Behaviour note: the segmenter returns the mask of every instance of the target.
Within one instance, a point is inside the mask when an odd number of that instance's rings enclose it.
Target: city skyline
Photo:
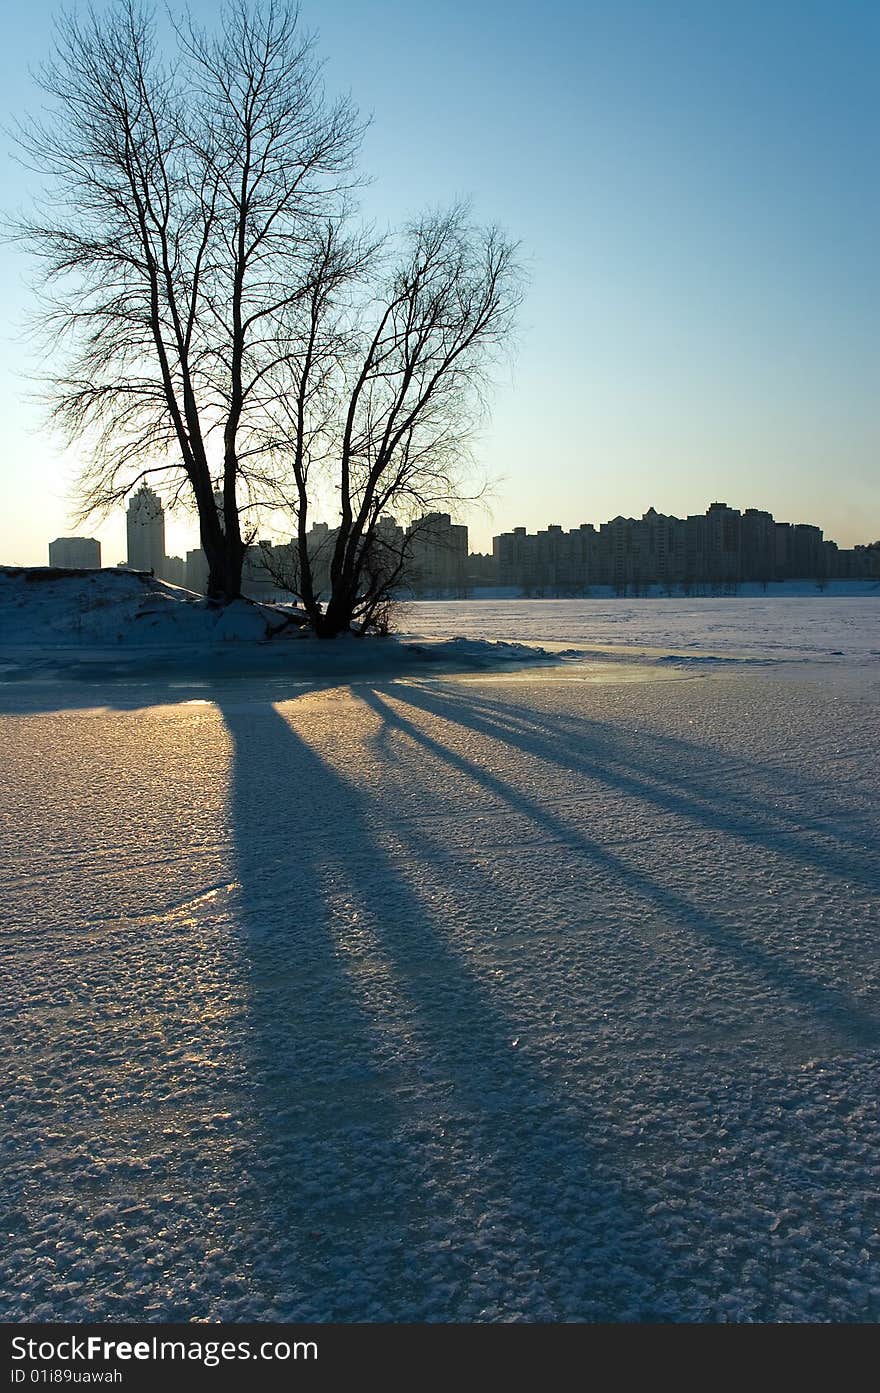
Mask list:
[[[740,510],[716,499],[702,512],[680,517],[650,507],[638,517],[615,516],[601,523],[583,522],[567,529],[557,522],[531,532],[523,524],[493,537],[490,553],[472,548],[468,528],[441,511],[424,514],[406,528],[411,548],[403,574],[405,586],[464,594],[482,586],[516,587],[525,595],[579,593],[594,585],[609,586],[619,593],[639,592],[644,585],[691,588],[786,580],[880,580],[880,540],[842,549],[814,523],[776,519],[771,512],[752,506]],[[127,552],[117,564],[205,594],[208,572],[203,548],[188,548],[183,556],[168,554],[165,541],[165,513],[160,497],[144,482],[129,498],[126,514]],[[246,547],[244,593],[257,600],[277,591],[296,590],[296,537],[278,541],[262,537]],[[48,542],[50,567],[80,569],[102,566],[99,541],[75,535]],[[337,532],[325,522],[314,521],[306,538],[316,585],[323,592],[328,584],[329,563]],[[382,543],[398,563],[404,556],[404,530],[390,513],[381,522]],[[214,494],[218,512],[222,514],[222,492]]]
[[[513,519],[509,527],[499,530],[488,524],[474,526],[472,522],[464,521],[471,542],[470,551],[476,554],[491,553],[493,541],[499,536],[523,527],[530,533],[538,533],[557,526],[566,531],[585,526],[597,527],[619,518],[635,521],[651,510],[668,517],[686,517],[705,504],[705,498],[697,498],[694,506],[679,512],[652,502],[630,514],[619,510],[604,518],[547,517],[540,520]],[[88,537],[100,542],[105,567],[126,564],[128,560],[126,516],[134,491],[104,526],[90,526],[87,531],[70,528],[56,540]],[[165,548],[165,555],[183,557],[200,546],[197,523],[191,514],[184,520],[166,508],[163,527],[170,540]],[[845,549],[870,545],[880,538],[880,520],[875,531],[854,529],[850,541],[829,536],[821,519],[797,516],[787,520],[793,525],[819,526],[829,541]],[[48,539],[44,537],[38,555],[0,557],[0,565],[40,566],[45,564],[45,555]],[[291,531],[276,525],[260,530],[260,534],[276,542],[285,541]],[[315,518],[321,527],[334,525],[325,518]],[[466,518],[466,509],[455,519],[460,522]],[[755,504],[744,504],[742,508],[755,508]],[[761,511],[773,513],[773,509],[761,507]]]
[[[383,6],[381,24],[369,10],[330,0],[319,10],[305,6],[305,21],[317,26],[329,90],[348,90],[372,118],[363,154],[376,183],[362,191],[363,213],[383,227],[425,206],[471,193],[477,215],[496,219],[520,240],[532,276],[515,361],[500,373],[492,420],[474,449],[478,470],[497,481],[492,510],[473,509],[462,515],[479,550],[508,528],[632,514],[648,499],[668,513],[685,515],[708,497],[755,496],[775,515],[815,518],[842,547],[871,541],[880,533],[876,412],[878,278],[873,260],[880,206],[870,171],[876,159],[876,91],[873,79],[880,15],[861,5],[745,5],[710,14],[705,6],[550,4],[538,29],[529,6],[447,6],[441,19],[424,7]],[[67,495],[77,457],[63,458],[26,394],[21,369],[30,366],[17,327],[31,302],[21,258],[10,244],[0,250],[0,283],[11,320],[0,344],[0,386],[5,412],[0,558],[35,565],[45,558],[45,538],[72,530]],[[26,74],[47,52],[54,4],[38,1],[9,20],[1,68],[10,116],[39,104]],[[3,150],[6,209],[26,205],[35,180],[13,163],[9,141]],[[122,517],[90,527],[111,563],[125,555]],[[196,539],[191,522],[169,517],[169,550],[182,554]],[[431,50],[445,79],[425,89],[420,58]],[[396,83],[385,83],[378,54],[394,63]]]

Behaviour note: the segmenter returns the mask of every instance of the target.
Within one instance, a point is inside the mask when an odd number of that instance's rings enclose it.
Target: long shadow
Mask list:
[[[784,958],[716,920],[697,905],[565,822],[542,804],[512,788],[490,770],[465,758],[394,709],[376,689],[359,693],[388,727],[396,728],[421,748],[524,816],[555,841],[569,845],[600,870],[673,921],[707,940],[721,953],[738,962],[748,972],[760,976],[775,991],[815,1017],[823,1025],[832,1027],[844,1041],[857,1049],[876,1045],[880,1039],[880,1020],[860,1008],[847,993],[806,973],[788,955]],[[564,764],[558,748],[545,749],[544,743],[532,735],[502,735],[496,725],[468,712],[461,701],[447,704],[433,693],[408,685],[394,687],[395,697],[417,709],[507,743],[531,759],[546,758]],[[630,795],[647,796],[641,779],[604,773],[600,780]],[[572,760],[575,773],[602,767],[599,758],[593,761]]]
[[[695,822],[752,841],[801,864],[817,865],[840,880],[858,880],[870,890],[880,889],[875,854],[864,843],[876,836],[876,825],[853,825],[850,833],[841,830],[841,819],[855,820],[851,808],[802,779],[785,772],[785,788],[780,788],[780,770],[729,755],[719,758],[703,746],[654,732],[637,736],[615,729],[613,724],[554,717],[553,723],[545,723],[532,711],[518,713],[509,706],[446,688],[407,684],[407,702],[454,721],[461,711],[461,723],[492,738],[524,748],[531,755]],[[789,812],[771,806],[770,797],[793,789],[808,806],[808,811]],[[812,829],[834,840],[837,846],[818,847],[804,835]]]
[[[157,662],[152,670],[134,674],[126,667],[100,670],[97,664],[83,664],[79,669],[71,668],[56,676],[16,674],[14,678],[0,678],[0,717],[41,715],[101,708],[124,712],[142,710],[153,706],[176,705],[201,701],[234,700],[237,692],[252,688],[255,681],[259,683],[268,700],[277,701],[294,698],[306,690],[319,690],[328,684],[307,675],[300,677],[296,673],[235,671],[199,673],[195,664],[192,671]]]
[[[336,846],[362,866],[369,849],[339,838],[339,807],[322,792],[328,772],[272,704],[220,698],[219,704],[233,745],[229,802],[236,874],[240,887],[236,909],[247,994],[243,1045],[249,1096],[247,1125],[255,1143],[247,1205],[249,1239],[244,1263],[254,1272],[264,1305],[278,1320],[366,1319],[367,1312],[358,1308],[360,1249],[370,1222],[394,1224],[395,1211],[373,1192],[372,1180],[383,1168],[400,1213],[411,1210],[406,1181],[392,1152],[375,1158],[383,1139],[394,1135],[398,1109],[393,1051],[359,993],[342,937],[349,925],[335,898]],[[386,1300],[397,1279],[393,1244],[380,1271],[373,1272],[370,1303]]]
[[[600,1140],[542,1063],[517,1048],[513,1027],[488,983],[474,971],[455,929],[424,893],[424,865],[406,858],[380,835],[389,795],[341,777],[272,705],[230,705],[222,709],[234,746],[230,805],[240,892],[241,948],[251,986],[246,1025],[247,1073],[252,1082],[255,1188],[247,1221],[258,1233],[248,1260],[283,1318],[419,1320],[526,1319],[669,1319],[671,1305],[685,1316],[684,1274],[665,1248],[641,1199],[610,1173]]]

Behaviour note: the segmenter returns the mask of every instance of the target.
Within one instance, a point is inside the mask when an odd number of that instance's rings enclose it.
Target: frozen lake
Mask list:
[[[0,891],[4,1093],[0,1313],[7,1320],[876,1320],[880,1315],[878,1100],[880,1096],[880,845],[876,785],[880,708],[876,601],[787,601],[634,601],[412,606],[411,630],[689,655],[726,650],[811,661],[698,666],[598,663],[504,673],[316,681],[305,687],[255,677],[194,683],[53,680],[0,686],[3,783]]]
[[[776,659],[844,659],[850,662],[876,662],[880,657],[880,583],[873,592],[854,596],[823,595],[771,596],[677,599],[596,599],[451,602],[428,601],[412,602],[403,608],[398,625],[402,630],[432,637],[461,636],[593,647],[623,647],[654,652],[690,654],[710,652],[753,655]]]

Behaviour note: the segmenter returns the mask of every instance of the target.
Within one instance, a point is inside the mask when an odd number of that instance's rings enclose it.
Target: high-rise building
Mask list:
[[[509,533],[502,534],[493,538],[493,559],[495,563],[498,584],[505,586],[519,586],[523,584],[523,579],[527,566],[529,543],[525,527],[516,527]]]
[[[791,533],[792,571],[798,578],[825,578],[827,574],[827,559],[823,544],[823,530],[810,524],[794,524]]]
[[[570,595],[596,584],[610,585],[620,593],[639,592],[653,584],[669,591],[680,584],[689,594],[693,586],[712,588],[720,593],[747,582],[793,579],[825,580],[832,577],[869,575],[874,562],[855,552],[842,552],[813,525],[776,522],[770,513],[749,507],[742,513],[716,501],[702,514],[681,519],[649,509],[640,519],[617,517],[594,529],[589,523],[567,533],[556,524],[530,535],[521,527],[493,539],[494,578],[499,585],[519,587],[525,594]]]
[[[246,547],[243,560],[242,577],[242,594],[248,598],[258,601],[270,601],[274,599],[278,590],[278,583],[273,574],[275,549],[267,539]]]
[[[144,483],[130,499],[127,514],[127,564],[130,569],[149,572],[159,575],[163,573],[165,554],[165,535],[164,510],[159,496]]]
[[[208,576],[209,572],[207,560],[203,549],[198,548],[187,551],[185,561],[185,584],[188,589],[199,594],[205,594],[207,590]]]
[[[433,512],[423,516],[410,525],[406,534],[409,552],[406,576],[416,591],[433,590],[462,590],[466,584],[468,549],[468,530],[466,526],[453,524],[449,514]]]
[[[741,515],[739,510],[729,508],[725,502],[712,502],[706,513],[706,562],[709,582],[728,584],[738,582],[741,578]]]
[[[742,515],[740,526],[741,540],[741,570],[744,579],[766,582],[776,577],[776,522],[769,512],[747,507]]]
[[[164,556],[158,573],[163,580],[177,586],[186,587],[186,563],[184,558],[173,556]]]
[[[49,566],[67,569],[101,569],[101,551],[100,542],[94,539],[78,537],[58,538],[49,543]]]

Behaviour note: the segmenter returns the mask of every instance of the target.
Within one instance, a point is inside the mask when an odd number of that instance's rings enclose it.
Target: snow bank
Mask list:
[[[53,568],[1,568],[0,573],[0,644],[4,646],[99,647],[169,648],[219,642],[264,642],[280,634],[297,636],[305,617],[291,607],[263,606],[243,599],[221,609],[201,596],[148,575],[122,569],[68,570]]]
[[[434,669],[480,669],[532,662],[556,661],[555,656],[539,646],[462,637],[446,640],[441,636],[414,645],[398,637],[361,639],[352,635],[327,643],[316,640],[306,625],[304,612],[293,605],[260,604],[242,599],[222,608],[195,594],[142,573],[120,570],[77,571],[48,568],[0,568],[0,664],[5,678],[74,676],[104,679],[166,669],[179,672],[193,666],[202,675],[241,675],[282,671],[309,680],[399,672],[430,663]]]

